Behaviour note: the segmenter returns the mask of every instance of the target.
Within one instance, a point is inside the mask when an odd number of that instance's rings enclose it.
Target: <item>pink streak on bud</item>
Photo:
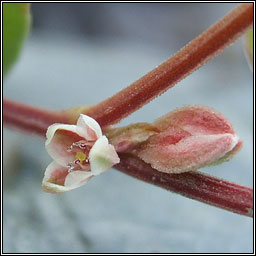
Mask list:
[[[221,114],[214,110],[210,108],[204,106],[196,105],[187,106],[175,110],[156,120],[153,124],[159,129],[163,131],[171,127],[179,127],[189,132],[194,135],[199,134],[217,134],[230,133],[235,135],[235,131],[233,129],[231,125]]]

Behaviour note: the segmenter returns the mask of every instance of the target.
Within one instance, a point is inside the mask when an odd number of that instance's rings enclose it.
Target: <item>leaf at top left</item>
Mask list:
[[[22,49],[23,44],[28,34],[30,26],[31,21],[30,8],[30,3],[3,3],[3,71],[4,77],[8,73],[10,69],[17,60]]]

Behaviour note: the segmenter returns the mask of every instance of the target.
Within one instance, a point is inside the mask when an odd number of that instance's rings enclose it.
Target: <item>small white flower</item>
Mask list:
[[[109,145],[107,137],[102,135],[101,127],[99,125],[95,120],[88,116],[81,114],[76,125],[58,124],[54,124],[49,127],[46,134],[47,139],[45,145],[47,151],[54,161],[47,167],[42,184],[43,189],[47,192],[58,193],[66,192],[86,184],[93,176],[98,175],[120,162],[120,160],[113,145]]]

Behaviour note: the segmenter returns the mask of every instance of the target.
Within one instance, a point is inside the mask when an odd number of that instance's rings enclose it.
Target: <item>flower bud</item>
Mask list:
[[[186,107],[178,109],[158,119],[153,123],[160,132],[150,137],[147,141],[137,148],[135,154],[158,171],[168,173],[179,173],[196,170],[205,166],[222,162],[230,159],[240,148],[242,143],[238,138],[229,122],[220,114],[207,107],[199,106],[186,106]]]

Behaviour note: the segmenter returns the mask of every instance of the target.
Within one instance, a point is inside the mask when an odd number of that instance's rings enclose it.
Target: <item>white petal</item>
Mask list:
[[[68,174],[65,181],[65,187],[69,188],[69,190],[77,188],[87,183],[94,175],[93,176],[92,172],[82,171],[73,171]]]
[[[97,175],[105,171],[110,168],[114,165],[120,162],[120,160],[115,150],[114,146],[109,144],[106,136],[102,136],[96,141],[89,154],[89,158],[92,174]]]
[[[100,125],[92,118],[86,115],[80,114],[77,124],[78,131],[81,136],[85,137],[85,139],[90,141],[94,141],[101,137],[102,135],[102,133]]]
[[[70,188],[63,186],[58,185],[48,182],[44,182],[42,185],[42,186],[44,190],[45,191],[51,193],[62,193],[70,191]]]
[[[50,143],[55,133],[58,129],[67,130],[72,132],[77,133],[77,126],[75,125],[60,124],[56,123],[58,124],[54,124],[49,126],[47,131],[46,133],[46,137],[47,139],[45,143],[46,146]]]

